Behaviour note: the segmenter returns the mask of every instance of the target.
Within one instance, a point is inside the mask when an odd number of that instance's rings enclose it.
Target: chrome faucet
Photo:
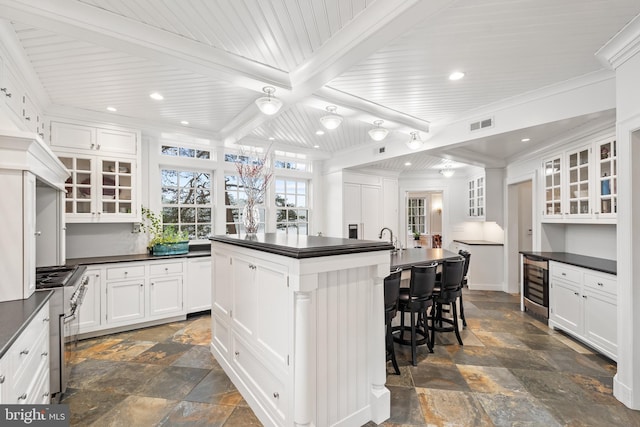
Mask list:
[[[382,239],[383,233],[386,229],[389,233],[390,235],[390,242],[394,247],[394,253],[396,250],[396,243],[394,240],[394,238],[392,230],[387,227],[383,227],[380,232],[379,235],[379,239]]]

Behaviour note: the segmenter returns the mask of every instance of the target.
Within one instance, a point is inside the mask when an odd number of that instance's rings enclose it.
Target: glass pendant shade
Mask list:
[[[276,89],[270,86],[267,86],[262,89],[268,95],[257,99],[255,102],[261,112],[267,115],[272,115],[278,112],[282,105],[282,101],[272,96]]]
[[[370,137],[375,141],[381,141],[386,138],[389,132],[387,129],[380,127],[383,122],[382,120],[377,120],[373,122],[376,127],[368,131]]]
[[[418,134],[418,132],[411,132],[411,137],[409,141],[408,140],[407,145],[410,149],[414,150],[418,149],[422,147],[424,143],[420,138]]]
[[[329,106],[325,108],[329,114],[326,115],[320,118],[321,124],[327,129],[331,130],[335,129],[341,125],[343,119],[342,116],[338,115],[336,112],[337,107],[333,106]]]
[[[448,178],[453,176],[455,172],[453,169],[450,168],[440,169],[439,173]]]

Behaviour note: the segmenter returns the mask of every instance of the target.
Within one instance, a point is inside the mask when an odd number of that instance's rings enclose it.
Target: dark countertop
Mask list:
[[[422,265],[429,264],[433,262],[441,262],[446,259],[451,258],[461,258],[458,254],[443,249],[421,248],[408,248],[391,255],[391,269],[392,271],[398,268],[405,269],[409,268],[414,265]]]
[[[182,258],[205,257],[211,255],[210,245],[198,245],[198,248],[191,248],[187,254],[175,255],[155,256],[148,253],[140,254],[123,255],[80,258],[66,259],[66,265],[89,265],[126,262],[139,261],[158,260],[163,259]]]
[[[454,240],[452,241],[456,242],[473,246],[504,246],[504,244],[490,241],[482,240]]]
[[[36,291],[29,299],[0,302],[0,358],[3,357],[8,350],[28,325],[35,315],[50,298],[54,291]]]
[[[291,235],[276,233],[256,234],[250,238],[235,235],[219,235],[211,237],[212,241],[234,245],[298,259],[379,251],[385,250],[389,251],[393,249],[393,245],[389,242],[317,236]]]
[[[589,269],[615,275],[617,274],[617,262],[618,261],[594,257],[586,256],[563,252],[538,252],[520,251],[521,254],[534,256],[542,259],[555,261],[567,264]]]

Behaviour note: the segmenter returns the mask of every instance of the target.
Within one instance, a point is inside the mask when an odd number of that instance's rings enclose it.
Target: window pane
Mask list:
[[[179,173],[179,177],[180,185],[184,187],[185,186],[192,186],[191,182],[194,178],[194,173],[192,172],[184,171],[180,171]]]
[[[284,207],[285,205],[285,198],[283,194],[276,194],[275,199],[275,203],[276,207]]]
[[[192,149],[181,147],[180,150],[180,156],[183,157],[195,157],[195,151],[196,150]]]
[[[210,208],[198,208],[197,211],[197,222],[200,223],[210,223],[212,220],[211,211],[213,210]]]
[[[182,204],[195,204],[195,190],[191,188],[187,188],[189,189],[181,189],[180,192],[180,196],[179,203]]]
[[[204,225],[198,225],[197,228],[197,238],[200,239],[207,239],[211,234],[211,226],[210,224],[206,224]]]
[[[197,150],[196,153],[196,157],[202,159],[210,159],[210,153],[209,151],[205,151]]]
[[[199,190],[197,191],[196,192],[196,204],[210,204],[211,202],[211,195],[209,190]]]
[[[185,225],[187,226],[182,226],[181,229],[182,230],[187,232],[189,236],[189,239],[193,239],[196,238],[196,232],[195,234],[196,226],[194,225]]]
[[[162,220],[164,224],[173,223],[178,223],[178,208],[176,207],[164,207],[162,211]]]
[[[196,209],[191,207],[189,208],[180,208],[180,217],[181,223],[194,223],[195,221],[195,213]]]
[[[165,155],[172,156],[176,156],[178,155],[178,151],[177,147],[167,146],[162,146],[161,151],[162,154]]]
[[[198,173],[196,177],[194,184],[198,187],[210,188],[211,185],[210,180],[210,174],[204,173]]]
[[[172,188],[162,188],[162,194],[161,203],[164,204],[177,204],[177,190]]]
[[[177,171],[173,170],[162,170],[161,173],[161,185],[164,186],[177,186],[178,184],[177,175]]]

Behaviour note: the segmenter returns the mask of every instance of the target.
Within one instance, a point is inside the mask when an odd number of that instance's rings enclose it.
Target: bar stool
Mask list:
[[[461,285],[461,289],[462,288],[468,287],[468,273],[471,253],[467,251],[461,249],[458,253],[460,255],[465,259],[465,262],[463,270],[463,277]],[[463,296],[462,291],[459,298],[460,308],[460,317],[463,323],[463,327],[466,327],[467,325],[464,313]]]
[[[411,275],[409,288],[402,288],[400,292],[398,308],[401,314],[401,325],[393,328],[393,332],[400,331],[399,336],[394,336],[394,341],[404,344],[411,344],[412,358],[412,365],[416,367],[417,363],[416,357],[417,345],[427,344],[430,352],[433,352],[433,341],[429,334],[427,322],[429,318],[426,311],[433,306],[433,291],[436,282],[435,278],[436,274],[437,262],[426,266],[412,266],[411,271]],[[405,326],[405,313],[410,312],[410,326]],[[405,331],[410,331],[410,340],[405,340],[404,335]],[[418,340],[416,335],[420,335],[422,338]]]
[[[392,273],[384,279],[384,292],[385,314],[386,336],[386,361],[391,360],[396,375],[400,375],[400,371],[396,360],[392,332],[392,327],[391,323],[397,312],[401,278],[401,271],[399,268],[397,271]]]
[[[441,281],[436,285],[438,290],[434,298],[435,301],[434,314],[432,321],[432,331],[433,339],[435,342],[435,332],[447,332],[454,331],[459,344],[463,345],[459,332],[457,309],[457,300],[461,295],[461,291],[465,260],[463,257],[458,259],[453,259],[445,260],[442,265]],[[451,306],[452,318],[443,318],[443,304]],[[443,322],[453,325],[450,327],[442,327]]]

